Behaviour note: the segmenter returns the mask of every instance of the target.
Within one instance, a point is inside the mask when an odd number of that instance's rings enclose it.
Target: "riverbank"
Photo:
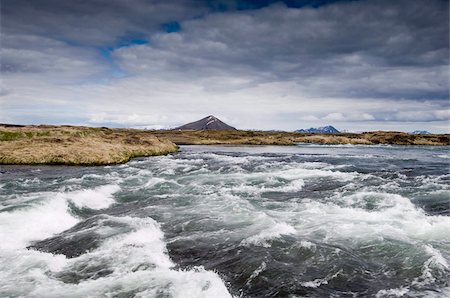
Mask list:
[[[416,135],[398,132],[372,132],[357,134],[321,134],[278,132],[248,131],[164,131],[158,130],[148,131],[132,129],[117,129],[74,126],[50,126],[46,125],[34,126],[28,126],[0,125],[0,164],[21,164],[33,165],[44,164],[77,165],[89,166],[125,163],[132,158],[137,157],[160,155],[172,153],[178,150],[178,145],[214,145],[218,144],[231,145],[293,145],[297,143],[336,144],[360,144],[367,145],[382,144],[405,145],[428,145],[437,146],[450,144],[450,134]]]
[[[84,166],[103,165],[124,163],[135,157],[161,155],[172,153],[178,151],[178,146],[169,140],[159,138],[148,132],[129,129],[118,129],[83,127],[67,126],[0,126],[0,164],[34,165],[43,164],[66,165],[80,165]]]
[[[363,133],[349,133],[327,134],[284,132],[250,131],[189,131],[185,130],[181,131],[170,130],[164,131],[151,131],[151,133],[159,137],[168,139],[178,145],[209,145],[216,144],[245,145],[293,145],[297,143],[338,144],[371,145],[380,144],[403,145],[419,145],[442,146],[450,145],[450,134],[424,134],[416,135],[400,132],[391,132],[379,131]]]

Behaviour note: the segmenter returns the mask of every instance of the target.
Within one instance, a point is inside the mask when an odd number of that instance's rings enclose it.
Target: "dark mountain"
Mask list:
[[[339,131],[335,128],[333,126],[329,125],[329,126],[320,127],[316,128],[303,129],[297,130],[294,132],[311,133],[339,133]]]
[[[175,130],[235,130],[237,129],[233,127],[228,125],[217,118],[211,115],[200,120],[186,124],[182,126],[175,128]]]
[[[424,130],[416,130],[412,132],[410,133],[412,134],[432,134],[428,131]]]

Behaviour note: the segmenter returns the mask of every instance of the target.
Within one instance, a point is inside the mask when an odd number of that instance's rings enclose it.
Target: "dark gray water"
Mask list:
[[[450,297],[450,158],[449,147],[343,146],[300,145],[292,147],[265,147],[185,146],[180,153],[169,156],[137,159],[124,165],[88,168],[80,167],[34,167],[0,166],[0,297],[7,297],[350,297]]]

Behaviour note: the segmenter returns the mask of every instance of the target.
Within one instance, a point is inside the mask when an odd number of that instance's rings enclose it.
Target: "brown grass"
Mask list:
[[[365,145],[382,144],[409,145],[450,145],[450,134],[428,135],[414,135],[398,132],[370,132],[359,134],[321,134],[278,132],[246,131],[147,131],[128,129],[117,129],[63,126],[9,126],[0,124],[0,164],[51,164],[74,165],[102,165],[124,163],[134,157],[169,154],[178,150],[177,145],[201,145],[224,144],[237,145],[241,144],[256,145],[292,145],[296,143],[343,144],[361,144]]]
[[[73,165],[102,165],[124,163],[134,157],[166,154],[177,151],[178,147],[168,139],[160,139],[150,133],[136,130],[80,127],[66,126],[41,126],[11,127],[0,126],[0,164],[50,164]]]
[[[296,143],[340,144],[359,144],[363,145],[384,144],[407,145],[431,145],[435,146],[444,145],[450,145],[450,135],[446,134],[420,135],[415,135],[399,132],[384,132],[382,131],[357,134],[351,133],[327,134],[296,133],[290,132],[273,132],[251,131],[171,131],[151,131],[155,136],[166,138],[179,145],[190,144],[238,144],[261,145],[292,145]]]

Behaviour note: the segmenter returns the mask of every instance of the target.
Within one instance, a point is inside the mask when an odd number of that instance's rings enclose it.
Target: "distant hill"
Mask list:
[[[305,129],[296,130],[295,132],[309,133],[339,133],[339,130],[338,130],[334,127],[330,125],[322,127]]]
[[[237,129],[223,122],[217,118],[211,115],[197,121],[186,124],[179,127],[175,128],[175,130],[235,130]]]
[[[416,130],[412,132],[410,133],[412,134],[431,134],[431,132],[424,130]]]

